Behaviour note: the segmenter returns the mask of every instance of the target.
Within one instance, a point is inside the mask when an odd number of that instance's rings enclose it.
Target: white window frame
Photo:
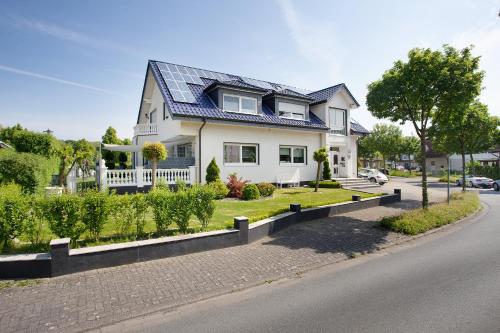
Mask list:
[[[348,136],[347,135],[347,110],[345,109],[337,108],[333,107],[329,107],[328,109],[329,113],[329,121],[330,133],[336,135]],[[337,112],[341,112],[342,114],[342,119],[343,125],[340,125],[336,124],[336,116]],[[335,117],[333,117],[335,121],[332,121],[332,112],[334,116]],[[341,132],[343,133],[338,133]]]
[[[304,120],[306,119],[306,115],[307,109],[305,105],[302,107],[304,107],[304,111],[303,113],[287,111],[281,111],[280,107],[282,103],[283,104],[288,104],[293,105],[302,106],[301,104],[297,104],[285,102],[278,102],[278,116],[282,118],[289,119],[300,120]],[[279,114],[282,112],[286,114],[289,114],[289,116],[281,115]],[[295,116],[299,115],[302,117],[297,117]]]
[[[235,113],[250,114],[256,114],[258,113],[257,109],[257,105],[258,103],[257,98],[244,96],[239,95],[229,94],[223,93],[222,102],[222,107],[224,111],[229,112]],[[238,111],[228,110],[226,110],[225,106],[224,97],[226,96],[231,97],[238,98],[239,104]],[[253,112],[250,112],[247,110],[242,109],[242,100],[244,99],[253,100],[255,103],[255,108]]]
[[[259,164],[259,144],[251,143],[242,143],[228,142],[224,142],[223,147],[223,165],[228,166],[258,166]],[[240,162],[226,162],[225,159],[225,146],[239,146],[239,158]],[[247,162],[242,162],[243,157],[242,154],[243,147],[245,147],[248,146],[255,147],[256,151],[256,161],[255,163]]]
[[[307,165],[307,146],[287,145],[279,145],[278,155],[278,158],[280,166],[303,166]],[[291,156],[290,154],[290,156],[291,162],[284,162],[280,161],[280,151],[279,151],[281,148],[285,148],[290,149]],[[303,149],[304,153],[304,162],[302,163],[295,163],[294,160],[294,149],[297,149],[295,148],[299,148]]]

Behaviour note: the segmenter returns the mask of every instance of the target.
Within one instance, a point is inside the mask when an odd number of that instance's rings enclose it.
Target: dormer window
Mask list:
[[[252,97],[239,96],[237,95],[223,94],[223,111],[242,113],[251,114],[257,114],[257,99]]]
[[[295,104],[283,102],[279,102],[278,104],[279,112],[279,116],[285,118],[303,120],[305,119],[306,106],[304,105]]]

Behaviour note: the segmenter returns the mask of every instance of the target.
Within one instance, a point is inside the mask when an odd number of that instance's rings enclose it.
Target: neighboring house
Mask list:
[[[12,148],[11,146],[6,143],[2,141],[0,141],[0,149]]]
[[[317,165],[313,158],[313,152],[324,145],[328,148],[333,177],[357,177],[357,138],[369,132],[351,118],[351,111],[360,106],[343,83],[312,92],[280,84],[233,75],[156,61],[149,61],[133,140],[134,166],[148,165],[139,149],[146,142],[163,142],[168,150],[168,159],[160,163],[160,168],[184,168],[196,166],[196,180],[204,183],[206,167],[214,157],[219,167],[222,180],[232,173],[254,182],[266,181],[275,183],[281,180],[293,179],[303,182],[315,179]]]

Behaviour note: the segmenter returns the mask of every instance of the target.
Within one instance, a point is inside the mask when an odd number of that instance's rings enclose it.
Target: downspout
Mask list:
[[[202,141],[201,143],[202,135],[201,137],[202,129],[205,127],[206,123],[206,119],[204,118],[202,118],[203,123],[200,127],[198,131],[198,155],[199,171],[198,169],[199,183],[203,182],[202,181],[201,160],[201,147]]]

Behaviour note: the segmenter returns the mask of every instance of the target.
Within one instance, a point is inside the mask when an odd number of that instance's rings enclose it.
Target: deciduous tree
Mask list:
[[[152,187],[154,188],[156,185],[156,175],[157,165],[158,161],[163,160],[167,158],[167,152],[165,147],[162,143],[156,142],[158,143],[145,143],[142,150],[144,157],[148,160],[152,162]]]

